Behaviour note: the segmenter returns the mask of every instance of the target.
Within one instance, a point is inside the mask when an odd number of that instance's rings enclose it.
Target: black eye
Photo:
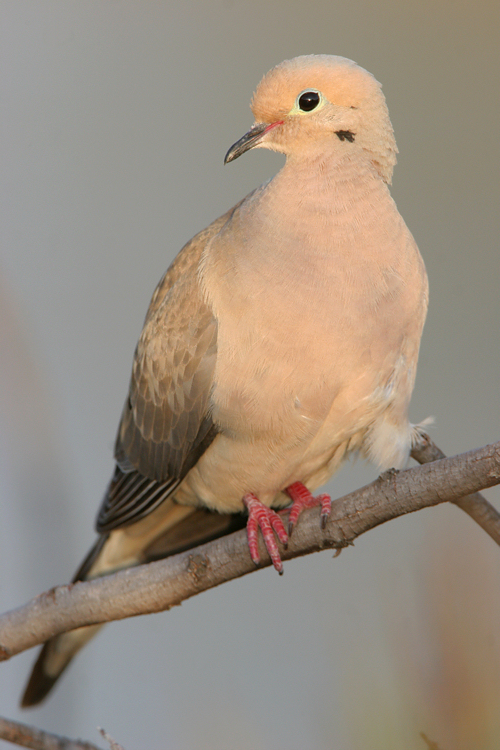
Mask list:
[[[318,92],[314,91],[305,91],[300,97],[298,101],[299,108],[303,111],[307,112],[311,111],[319,104],[320,100],[320,96]]]

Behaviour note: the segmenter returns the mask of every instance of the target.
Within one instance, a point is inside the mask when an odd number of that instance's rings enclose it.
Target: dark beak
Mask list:
[[[262,136],[270,126],[266,123],[261,124],[259,123],[252,126],[248,132],[229,148],[224,159],[224,164],[231,162],[256,145]]]

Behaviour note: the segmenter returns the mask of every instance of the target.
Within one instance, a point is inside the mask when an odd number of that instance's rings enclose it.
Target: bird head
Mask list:
[[[252,99],[251,108],[256,121],[248,132],[229,149],[225,157],[225,163],[232,161],[251,148],[266,148],[283,153],[292,159],[305,159],[347,153],[361,153],[369,157],[384,182],[390,182],[397,152],[393,131],[381,86],[372,75],[352,61],[342,57],[327,55],[307,55],[284,61],[266,74],[259,84]]]

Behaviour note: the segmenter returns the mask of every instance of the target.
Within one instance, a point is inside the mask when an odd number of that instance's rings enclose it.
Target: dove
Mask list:
[[[98,540],[73,580],[85,580],[177,552],[247,525],[250,556],[259,563],[259,529],[276,570],[283,571],[278,543],[285,544],[303,509],[319,504],[322,523],[329,516],[331,501],[327,494],[314,495],[351,453],[359,453],[383,470],[405,466],[415,432],[407,417],[428,299],[427,277],[422,257],[389,192],[397,149],[382,88],[371,74],[345,57],[307,54],[278,64],[260,81],[250,105],[256,122],[226,153],[225,164],[258,147],[285,154],[283,169],[185,244],[155,290],[134,357],[132,375],[115,445],[116,468],[97,517]],[[41,702],[80,647],[94,635],[98,625],[56,636],[43,646],[22,700],[25,706]],[[292,503],[287,528],[279,511]]]

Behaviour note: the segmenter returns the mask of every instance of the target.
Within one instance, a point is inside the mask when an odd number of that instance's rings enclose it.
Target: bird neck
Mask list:
[[[365,199],[366,193],[373,192],[383,195],[388,193],[387,187],[380,177],[369,157],[360,149],[353,150],[345,154],[331,153],[320,153],[305,159],[298,156],[289,156],[283,168],[269,185],[270,190],[297,196],[300,206],[321,214],[325,213],[334,216],[350,211],[353,204]]]
[[[251,237],[256,234],[267,239],[259,245],[263,252],[286,253],[290,262],[290,252],[297,251],[303,263],[324,257],[331,260],[333,248],[338,253],[359,252],[360,233],[366,234],[372,225],[380,231],[386,214],[389,221],[394,221],[394,205],[388,189],[367,155],[359,150],[344,156],[321,154],[314,158],[305,159],[289,157],[284,167],[272,180],[253,194],[242,210],[249,223],[248,230]],[[359,215],[363,215],[363,224],[359,222]]]

